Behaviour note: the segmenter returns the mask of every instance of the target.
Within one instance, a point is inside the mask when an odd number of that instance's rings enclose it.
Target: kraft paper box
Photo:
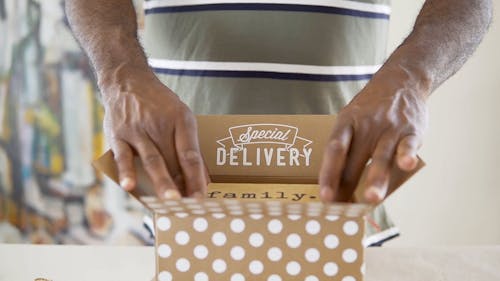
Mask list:
[[[140,164],[136,161],[139,178],[138,188],[132,194],[154,214],[156,244],[157,281],[257,281],[316,281],[321,280],[362,281],[364,273],[364,217],[374,206],[358,203],[346,203],[324,204],[319,201],[317,179],[324,148],[335,120],[335,116],[323,115],[216,115],[210,116],[198,116],[200,146],[212,181],[205,199],[184,198],[180,200],[161,200],[154,196],[153,189]],[[94,163],[95,167],[117,182],[118,177],[112,154],[108,152]],[[389,185],[399,187],[411,174],[398,172]],[[420,160],[419,169],[424,165]]]

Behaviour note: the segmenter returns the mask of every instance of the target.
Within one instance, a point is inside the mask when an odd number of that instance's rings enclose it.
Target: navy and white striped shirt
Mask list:
[[[163,82],[181,97],[181,98],[196,114],[334,114],[354,97],[378,69],[385,59],[387,32],[391,9],[388,0],[366,0],[362,1],[328,0],[151,0],[144,3],[145,15],[145,29],[143,42],[151,66]]]

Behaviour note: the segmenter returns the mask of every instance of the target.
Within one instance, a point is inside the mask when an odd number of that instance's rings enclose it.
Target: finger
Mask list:
[[[211,182],[210,175],[207,167],[206,162],[202,155],[203,164],[204,168],[204,176],[206,181],[205,183],[207,186],[208,189],[208,184],[212,183]]]
[[[422,143],[421,138],[416,135],[408,135],[400,140],[399,144],[397,148],[397,152],[396,157],[398,166],[401,170],[406,171],[411,171],[415,169],[419,161],[417,156],[417,152],[420,147]]]
[[[176,156],[175,141],[174,134],[166,133],[166,130],[162,130],[161,127],[157,128],[155,127],[150,130],[152,134],[148,134],[150,139],[156,144],[165,162],[168,171],[175,184],[178,188],[180,192],[185,193],[185,186],[184,179],[177,155]]]
[[[353,133],[353,137],[351,141],[351,145],[348,153],[338,189],[334,194],[334,201],[341,202],[351,202],[353,194],[358,184],[363,171],[370,156],[370,149],[367,143],[370,143],[364,135]]]
[[[397,144],[397,137],[393,134],[386,134],[379,140],[373,153],[371,161],[367,168],[365,180],[362,186],[366,186],[364,197],[370,203],[380,203],[386,196],[390,178],[390,173],[393,162],[393,158],[396,144]]]
[[[114,159],[118,169],[119,179],[120,185],[124,190],[129,191],[133,190],[136,185],[136,176],[135,169],[133,161],[133,152],[130,146],[126,142],[117,139],[113,139],[110,143],[112,151],[113,151]]]
[[[203,197],[205,193],[208,179],[206,177],[204,163],[199,148],[196,123],[193,117],[189,117],[183,120],[176,125],[175,134],[175,144],[178,158],[183,173],[186,186],[187,196]]]
[[[349,125],[342,125],[338,124],[334,129],[325,150],[319,176],[320,194],[322,200],[329,202],[333,201],[334,195],[337,191],[345,161],[350,145],[352,134],[352,127]]]
[[[165,199],[179,199],[181,196],[167,169],[164,159],[160,152],[152,142],[148,138],[144,138],[136,144],[135,147],[140,157],[145,170],[152,182],[159,197]]]

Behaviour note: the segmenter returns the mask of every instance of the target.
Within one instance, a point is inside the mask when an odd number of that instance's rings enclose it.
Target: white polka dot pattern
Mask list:
[[[222,273],[226,271],[227,267],[227,265],[225,261],[221,259],[216,259],[212,264],[213,271],[217,273]]]
[[[263,215],[261,214],[251,214],[250,217],[251,218],[255,220],[259,220],[263,218]]]
[[[323,270],[324,274],[329,277],[335,276],[338,272],[338,266],[336,263],[332,262],[329,262],[324,265]]]
[[[288,247],[293,248],[298,248],[301,244],[302,241],[301,236],[295,233],[293,233],[288,236],[286,241],[288,246]]]
[[[182,259],[177,260],[176,265],[177,270],[181,272],[185,272],[189,270],[190,266],[190,262],[186,259],[184,258],[180,258]]]
[[[314,220],[310,220],[312,221],[308,221],[306,225],[306,232],[311,235],[315,235],[319,233],[321,229],[321,227],[318,221]]]
[[[267,228],[268,226],[268,231],[273,234],[279,234],[281,231],[283,227],[283,225],[281,221],[277,219],[273,219],[268,223]]]
[[[264,242],[264,238],[263,238],[262,234],[258,233],[252,233],[249,238],[249,242],[251,246],[256,247],[256,248],[261,247]]]
[[[364,271],[361,241],[363,226],[360,218],[347,217],[348,213],[365,212],[361,207],[342,205],[325,206],[317,203],[308,204],[252,201],[245,204],[229,200],[208,200],[203,202],[193,199],[188,203],[183,201],[161,202],[148,198],[149,206],[156,211],[165,211],[157,215],[155,223],[159,235],[157,241],[158,281],[186,280],[199,281],[226,280],[231,281],[248,281],[252,280],[277,281],[291,280],[306,281],[330,280],[337,281],[361,281]]]
[[[202,232],[206,231],[208,227],[208,223],[206,219],[204,218],[196,218],[193,223],[193,227],[196,231],[201,232]]]
[[[207,274],[203,272],[200,272],[196,273],[194,277],[194,281],[209,281],[209,278]]]
[[[252,274],[257,275],[261,274],[263,272],[264,268],[264,266],[262,262],[258,260],[253,260],[255,261],[251,261],[249,265],[249,270]]]
[[[345,251],[344,249],[342,256],[343,260],[347,263],[353,263],[357,258],[357,252],[353,249],[346,249]]]
[[[245,224],[243,220],[241,219],[233,219],[231,222],[230,226],[231,230],[235,233],[239,233],[243,232],[245,228]]]
[[[275,247],[273,247],[269,249],[267,253],[267,256],[270,261],[276,262],[280,260],[281,260],[282,256],[282,252],[279,248]]]
[[[304,281],[319,281],[318,277],[317,277],[313,275],[309,275],[311,276],[307,276]]]
[[[279,275],[275,274],[271,275],[267,278],[267,281],[282,281],[282,279]]]
[[[166,231],[170,229],[171,225],[171,222],[169,218],[165,217],[160,217],[157,221],[157,225],[158,229],[162,231]]]
[[[313,263],[317,262],[320,258],[320,252],[317,250],[319,249],[311,248],[307,250],[306,249],[305,256],[306,260],[311,263]]]
[[[349,221],[343,224],[343,230],[345,234],[351,236],[357,234],[359,228],[357,223],[353,221]]]
[[[292,276],[295,276],[299,274],[301,270],[301,266],[298,262],[294,261],[290,261],[292,262],[287,263],[286,268],[287,273]]]
[[[194,248],[193,253],[195,257],[201,260],[205,259],[208,255],[208,251],[207,247],[202,245],[199,245]]]
[[[157,246],[157,249],[159,257],[164,258],[168,258],[171,254],[171,250],[170,246],[164,244]]]
[[[212,241],[215,246],[222,246],[226,243],[227,239],[225,234],[222,232],[217,232],[212,235]]]
[[[245,256],[245,249],[240,246],[236,246],[232,248],[230,254],[233,260],[238,261],[242,260]]]
[[[172,281],[172,275],[171,273],[166,271],[163,271],[158,274],[158,280],[161,281]]]
[[[337,248],[339,244],[339,240],[337,236],[333,234],[328,234],[324,239],[324,246],[329,249],[333,249]]]
[[[185,245],[189,243],[190,238],[189,234],[185,231],[179,231],[175,236],[175,241],[180,245]]]
[[[237,274],[233,274],[231,277],[230,281],[245,281],[245,277],[240,273],[235,273]]]

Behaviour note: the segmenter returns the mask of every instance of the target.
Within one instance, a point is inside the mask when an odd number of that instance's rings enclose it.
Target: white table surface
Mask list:
[[[153,277],[155,268],[154,251],[152,247],[85,246],[54,246],[12,245],[0,244],[0,281],[17,281],[34,280],[41,277],[55,281],[91,281],[96,280],[115,281],[150,281]],[[371,248],[366,251],[367,274],[366,281],[500,281],[500,245],[489,247],[405,249],[395,248]]]

